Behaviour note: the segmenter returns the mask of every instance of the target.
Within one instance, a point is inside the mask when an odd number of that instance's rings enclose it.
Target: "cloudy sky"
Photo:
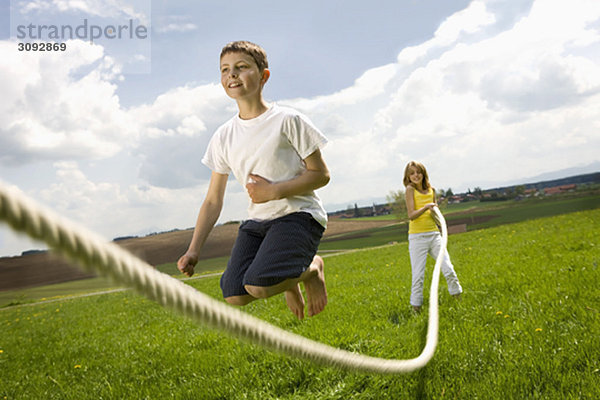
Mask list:
[[[193,226],[211,172],[199,162],[214,129],[236,113],[235,103],[226,97],[219,83],[218,57],[221,47],[229,41],[244,39],[262,44],[269,56],[271,78],[265,89],[266,99],[297,108],[309,116],[330,140],[323,153],[332,174],[332,182],[318,192],[329,211],[384,200],[389,192],[400,188],[404,165],[413,158],[427,165],[433,184],[438,188],[451,188],[456,192],[526,181],[533,177],[560,170],[600,171],[600,3],[596,0],[451,0],[323,1],[281,2],[256,0],[251,3],[197,1],[92,0],[0,0],[0,180],[109,239]],[[18,51],[18,45],[31,39],[20,37],[18,27],[39,26],[78,26],[84,23],[104,27],[131,22],[148,30],[146,37],[64,39],[68,49],[54,52]],[[229,184],[221,222],[244,218],[248,198],[233,179]],[[0,256],[19,254],[22,250],[43,247],[16,235],[0,226]]]

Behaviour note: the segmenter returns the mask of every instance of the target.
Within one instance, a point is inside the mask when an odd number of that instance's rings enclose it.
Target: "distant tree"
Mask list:
[[[515,193],[517,196],[526,194],[525,193],[525,185],[519,185],[515,187]]]
[[[479,197],[481,197],[482,193],[482,189],[479,187],[475,187],[473,190],[473,194]]]
[[[448,188],[445,194],[445,197],[450,197],[454,195],[454,194],[451,188]]]
[[[407,218],[406,206],[405,199],[405,193],[403,189],[400,189],[396,191],[392,191],[386,196],[387,198],[388,204],[392,211],[392,212],[398,219],[403,220]]]
[[[356,203],[354,205],[354,217],[356,218],[360,217],[360,211]]]
[[[444,209],[448,204],[448,197],[445,196],[445,192],[444,189],[440,189],[436,191],[436,200],[440,209]]]

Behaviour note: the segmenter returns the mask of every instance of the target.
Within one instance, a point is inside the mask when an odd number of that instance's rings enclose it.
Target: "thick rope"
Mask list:
[[[265,322],[204,294],[168,275],[162,273],[115,244],[106,242],[103,238],[58,216],[52,212],[41,207],[15,189],[9,189],[0,182],[0,219],[5,221],[13,230],[25,233],[32,238],[43,241],[51,248],[88,270],[94,270],[124,285],[132,287],[139,293],[160,304],[185,315],[201,323],[267,348],[293,356],[304,358],[317,363],[358,371],[395,374],[412,372],[425,366],[433,356],[436,347],[438,334],[438,289],[441,264],[447,243],[447,231],[444,219],[437,207],[432,211],[442,229],[442,245],[435,264],[431,286],[428,329],[425,347],[418,357],[406,360],[382,359],[350,352],[332,347],[289,332]]]

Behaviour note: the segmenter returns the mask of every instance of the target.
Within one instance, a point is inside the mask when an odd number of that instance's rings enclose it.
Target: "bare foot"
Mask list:
[[[309,268],[314,269],[316,273],[311,274],[309,278],[304,281],[304,285],[307,297],[308,305],[308,315],[311,317],[321,312],[325,307],[327,303],[327,294],[324,275],[324,260],[319,256],[315,256],[312,263]]]
[[[286,302],[288,307],[297,318],[301,320],[304,318],[304,312],[305,302],[300,289],[299,284],[296,284],[295,287],[289,290],[285,291],[285,296]]]

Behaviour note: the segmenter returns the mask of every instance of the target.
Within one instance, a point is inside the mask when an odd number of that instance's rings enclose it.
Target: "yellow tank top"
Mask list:
[[[409,234],[439,231],[431,215],[431,211],[427,210],[417,218],[409,222]],[[433,202],[435,200],[432,187],[430,187],[427,193],[423,194],[416,189],[413,191],[414,195],[414,202],[415,210],[422,208],[426,204]]]

